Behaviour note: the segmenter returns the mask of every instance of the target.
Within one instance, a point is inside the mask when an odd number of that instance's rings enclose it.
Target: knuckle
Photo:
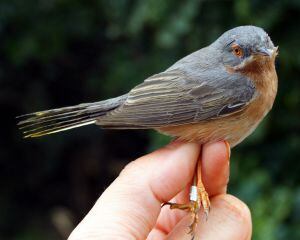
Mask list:
[[[224,206],[231,213],[230,216],[235,219],[234,220],[248,225],[251,226],[251,213],[248,206],[243,202],[237,198],[231,195],[227,194],[222,196],[225,203]]]
[[[141,172],[145,172],[145,169],[143,168],[143,164],[140,163],[139,159],[136,160],[131,162],[126,165],[122,170],[119,175],[120,178],[124,177],[128,178],[129,176],[137,178],[138,177],[140,177],[141,173]]]

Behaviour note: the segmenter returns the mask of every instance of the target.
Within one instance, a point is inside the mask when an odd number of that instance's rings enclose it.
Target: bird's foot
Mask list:
[[[207,221],[210,208],[210,204],[209,197],[202,183],[201,185],[197,187],[195,186],[191,186],[190,195],[190,202],[186,204],[182,204],[167,202],[162,205],[162,207],[168,205],[170,206],[170,209],[174,209],[185,210],[191,213],[192,221],[191,225],[189,227],[189,235],[190,233],[194,239],[195,231],[197,226],[198,220],[198,213],[202,205]]]
[[[191,200],[190,202],[186,204],[182,204],[167,202],[162,205],[162,207],[168,205],[170,206],[170,209],[174,209],[185,210],[191,213],[192,218],[192,222],[190,226],[189,227],[189,235],[190,233],[193,237],[194,235],[198,220],[198,212],[200,208],[200,207],[197,201],[193,201]]]

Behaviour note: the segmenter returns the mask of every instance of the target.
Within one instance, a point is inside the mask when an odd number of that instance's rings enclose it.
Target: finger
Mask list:
[[[252,228],[251,217],[250,212],[248,208],[243,202],[236,198],[230,195],[223,194],[215,197],[211,200],[212,208],[207,222],[204,213],[200,215],[198,226],[196,230],[195,239],[217,240],[247,240],[251,239]],[[175,239],[190,240],[192,235],[187,234],[188,230],[188,227],[191,222],[190,216],[186,216],[179,222],[173,230],[168,236],[167,239]]]
[[[229,181],[229,154],[227,148],[227,144],[223,141],[220,142],[207,144],[203,145],[202,152],[201,170],[202,180],[207,192],[208,192],[209,196],[214,196],[220,194],[226,193],[228,181]]]
[[[200,149],[199,145],[192,143],[184,144],[176,142],[164,148],[147,155],[131,163],[124,169],[120,175],[102,195],[88,214],[73,232],[69,239],[89,239],[87,236],[92,237],[91,239],[101,238],[102,239],[115,239],[119,237],[123,239],[145,239],[155,224],[161,208],[161,203],[167,201],[173,197],[185,187],[191,180],[198,157]]]

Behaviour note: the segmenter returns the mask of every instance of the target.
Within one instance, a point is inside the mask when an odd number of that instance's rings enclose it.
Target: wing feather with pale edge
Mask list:
[[[189,123],[193,123],[205,120],[222,117],[240,111],[250,102],[254,95],[255,89],[251,81],[247,78],[241,75],[228,73],[221,76],[216,74],[213,80],[209,76],[214,76],[212,72],[208,75],[204,73],[197,77],[190,76],[183,72],[178,70],[171,70],[154,75],[146,80],[141,84],[131,90],[125,103],[118,108],[110,112],[105,116],[98,119],[98,123],[104,127],[117,128],[157,128],[169,125],[180,125]]]

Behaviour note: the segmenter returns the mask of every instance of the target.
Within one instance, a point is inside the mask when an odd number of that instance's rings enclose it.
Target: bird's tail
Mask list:
[[[126,99],[128,95],[123,95],[119,97],[98,102],[81,104],[74,106],[60,108],[42,111],[24,115],[17,117],[20,121],[18,123],[19,129],[21,129],[24,135],[24,138],[29,138],[38,137],[83,126],[96,123],[97,119],[98,118],[115,109],[121,105]]]

